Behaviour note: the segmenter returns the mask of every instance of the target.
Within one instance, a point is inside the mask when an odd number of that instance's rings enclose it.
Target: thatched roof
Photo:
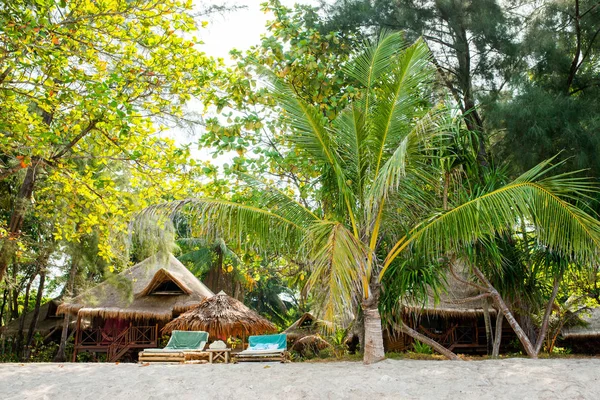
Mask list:
[[[574,326],[567,328],[563,328],[562,335],[565,339],[586,339],[596,337],[600,337],[600,307],[591,309],[589,312],[583,312],[580,314],[580,318],[583,323],[582,325]]]
[[[318,335],[307,335],[294,342],[290,349],[297,352],[302,354],[306,354],[310,352],[314,353],[318,353],[319,351],[332,346],[331,344]]]
[[[152,318],[162,320],[171,320],[175,314],[186,311],[200,304],[206,298],[214,294],[171,254],[157,254],[126,270],[110,278],[82,294],[59,305],[58,313],[74,313],[78,312],[80,316],[100,316],[104,318],[139,319]]]
[[[55,314],[59,305],[59,300],[53,299],[40,306],[37,326],[35,330],[45,336],[55,330],[62,329],[63,321],[63,316]],[[0,328],[0,331],[7,336],[12,336],[17,335],[21,318],[17,318],[6,325]],[[23,331],[26,335],[32,322],[34,312],[32,310],[25,314],[24,328]]]
[[[285,330],[283,331],[287,336],[289,341],[295,341],[301,338],[309,335],[313,335],[318,333],[320,325],[320,321],[310,313],[306,312],[297,320]]]
[[[449,271],[446,274],[446,290],[439,293],[439,299],[436,301],[434,294],[430,291],[425,303],[414,303],[404,304],[404,311],[431,315],[436,315],[450,317],[462,317],[473,318],[483,314],[482,300],[468,301],[463,300],[482,294],[477,288],[457,280]],[[458,277],[467,282],[472,281],[464,267],[456,265],[455,270]],[[489,308],[490,313],[496,313],[495,309]]]
[[[162,332],[170,332],[174,330],[203,331],[207,331],[212,338],[216,337],[245,336],[276,332],[276,327],[269,321],[262,317],[257,313],[246,306],[241,302],[229,296],[222,291],[215,295],[205,300],[199,305],[183,314],[166,325]]]

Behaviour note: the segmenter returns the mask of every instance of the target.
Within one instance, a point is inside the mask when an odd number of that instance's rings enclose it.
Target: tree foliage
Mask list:
[[[184,105],[190,98],[210,91],[210,81],[218,75],[217,64],[198,49],[199,39],[192,37],[197,25],[190,12],[191,3],[176,1],[158,2],[146,0],[69,1],[65,2],[20,0],[3,2],[0,14],[0,56],[2,61],[0,75],[0,100],[3,111],[0,121],[1,178],[15,185],[15,194],[6,193],[12,211],[2,223],[5,228],[1,276],[13,259],[12,242],[23,239],[21,222],[29,212],[54,222],[54,235],[57,240],[76,241],[93,230],[98,231],[100,255],[109,260],[126,254],[122,242],[115,241],[115,235],[126,233],[127,220],[133,211],[145,206],[147,200],[173,196],[185,190],[185,182],[196,173],[186,165],[190,150],[178,147],[163,133],[173,121],[182,118]],[[27,206],[35,198],[35,208]]]

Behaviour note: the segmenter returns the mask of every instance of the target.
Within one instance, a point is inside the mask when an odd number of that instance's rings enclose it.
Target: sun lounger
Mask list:
[[[154,348],[146,349],[139,353],[139,362],[182,362],[206,355],[204,349],[208,340],[208,333],[203,331],[182,331],[174,330],[168,343],[163,349]]]
[[[287,344],[287,339],[286,334],[275,334],[271,335],[249,336],[249,345],[247,349],[235,355],[235,362],[252,361],[279,361],[284,362],[288,359]]]

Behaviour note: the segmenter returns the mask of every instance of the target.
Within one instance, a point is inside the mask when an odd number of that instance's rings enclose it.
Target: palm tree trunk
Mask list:
[[[454,361],[462,361],[457,355],[437,342],[411,328],[405,323],[403,321],[402,325],[396,324],[395,323],[394,328],[411,337],[432,347],[433,349],[447,358]]]
[[[363,362],[366,364],[371,364],[382,360],[385,358],[383,342],[383,334],[380,314],[378,309],[379,291],[379,287],[371,288],[371,295],[363,303],[364,325],[364,347]]]
[[[498,310],[497,314],[495,330],[494,345],[493,344],[492,358],[497,358],[499,357],[500,349],[502,334],[502,326],[503,324],[504,316],[501,310]]]
[[[493,350],[493,342],[494,340],[492,332],[492,327],[490,315],[489,311],[489,307],[488,296],[482,300],[482,305],[484,317],[485,326],[486,340],[486,347],[488,356],[492,354]]]

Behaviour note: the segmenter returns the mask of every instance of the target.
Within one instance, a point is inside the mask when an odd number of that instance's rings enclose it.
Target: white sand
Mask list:
[[[233,365],[144,365],[134,364],[0,364],[0,399],[97,399],[102,400],[125,399],[131,400],[146,399],[328,399],[520,399],[600,399],[600,359],[577,359],[545,360],[511,359],[501,360],[459,362],[439,361],[389,360],[370,366],[350,362],[328,363],[248,363]]]

